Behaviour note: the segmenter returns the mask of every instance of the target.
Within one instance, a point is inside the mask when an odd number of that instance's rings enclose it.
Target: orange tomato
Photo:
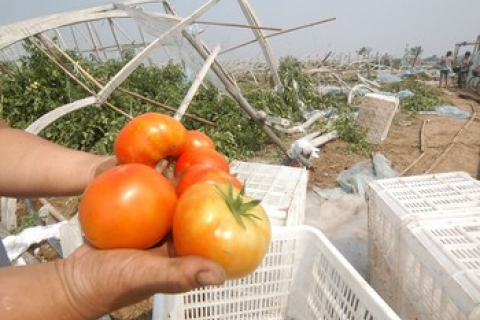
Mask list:
[[[208,136],[204,133],[200,131],[196,130],[188,130],[186,135],[186,139],[183,150],[184,151],[197,148],[205,147],[213,149],[217,149],[215,147],[214,141]]]
[[[234,176],[220,169],[212,167],[208,167],[203,165],[195,165],[187,168],[180,176],[176,189],[178,197],[185,192],[188,188],[197,183],[201,182],[205,182],[221,184],[226,184],[230,182],[235,188],[240,189],[242,188],[242,183]]]
[[[230,174],[229,161],[219,152],[213,149],[205,147],[200,148],[188,149],[184,151],[176,161],[174,168],[174,175],[177,175],[184,170],[194,165],[202,165],[204,166],[218,168]]]
[[[261,205],[256,201],[246,196],[239,190],[227,185],[219,185],[200,182],[186,190],[179,199],[175,210],[172,228],[175,252],[178,256],[196,255],[206,257],[220,264],[225,270],[229,279],[240,278],[253,272],[260,264],[267,251],[271,238],[271,228],[269,219]]]
[[[169,156],[177,157],[183,149],[186,139],[187,131],[181,123],[172,117],[164,114],[150,112],[137,116],[124,126],[117,136],[114,145],[114,152],[120,164],[129,163],[142,163],[153,167],[161,160]]]
[[[113,168],[98,176],[86,189],[80,200],[79,209],[79,221],[85,235],[89,242],[94,246],[101,249],[122,248],[131,248],[146,249],[156,244],[171,230],[173,215],[177,201],[175,190],[164,176],[152,168],[141,164],[125,164]]]

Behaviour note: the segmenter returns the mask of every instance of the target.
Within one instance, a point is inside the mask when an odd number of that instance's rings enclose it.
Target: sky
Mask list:
[[[433,55],[443,55],[446,51],[455,49],[455,44],[465,41],[475,41],[480,34],[480,0],[332,0],[328,1],[324,0],[248,0],[249,4],[254,10],[260,22],[265,26],[287,29],[329,18],[336,18],[335,21],[277,37],[273,37],[269,40],[277,56],[293,55],[299,57],[310,55],[324,55],[330,51],[337,53],[354,52],[363,47],[372,48],[372,52],[387,53],[400,57],[407,46],[422,46],[424,58]],[[0,26],[32,18],[105,4],[113,1],[97,0],[0,0]],[[219,44],[224,50],[254,38],[250,30],[228,27],[202,26],[204,32],[201,36],[208,45],[212,47]],[[245,24],[246,20],[236,0],[222,0],[200,18],[205,21],[228,22]],[[180,16],[187,16],[207,0],[170,0]],[[237,51],[236,56],[260,56],[260,50],[255,46],[249,46]],[[468,50],[472,47],[466,47],[461,50]]]

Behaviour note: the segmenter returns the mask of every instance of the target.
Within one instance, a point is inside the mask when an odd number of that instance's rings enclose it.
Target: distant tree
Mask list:
[[[415,65],[417,61],[419,56],[422,54],[423,50],[421,46],[418,46],[410,48],[410,54],[413,58],[412,59],[411,67],[413,68]]]
[[[357,55],[362,57],[363,59],[367,59],[371,53],[372,49],[373,48],[365,47],[361,47],[360,49],[356,51]],[[367,75],[368,79],[369,78],[371,77],[370,62],[371,61],[366,61]]]
[[[357,55],[362,56],[364,58],[368,57],[370,54],[372,50],[372,48],[368,47],[362,47],[356,51]]]

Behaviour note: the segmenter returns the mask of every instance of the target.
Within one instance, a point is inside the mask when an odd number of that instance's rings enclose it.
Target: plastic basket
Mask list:
[[[357,118],[357,124],[366,130],[367,140],[373,144],[380,144],[387,137],[392,121],[399,106],[399,100],[397,97],[387,96],[381,94],[367,93],[363,99]]]
[[[262,201],[262,205],[265,209],[273,225],[299,225],[304,223],[306,193],[308,178],[306,169],[277,165],[234,161],[231,165],[231,172],[236,175],[238,179],[246,185],[246,194],[254,198]]]
[[[401,284],[398,289],[398,295],[401,299],[401,306],[399,312],[403,319],[432,320],[480,320],[480,210],[476,218],[454,218],[446,220],[437,220],[434,224],[428,223],[422,223],[406,230],[405,235],[402,239],[401,252]]]
[[[368,276],[370,283],[396,311],[399,307],[399,302],[395,294],[395,290],[398,286],[399,275],[400,252],[399,244],[401,233],[408,225],[417,221],[434,221],[441,218],[469,216],[475,215],[480,207],[480,183],[465,172],[451,172],[446,173],[398,178],[379,180],[373,182],[369,185],[368,198],[368,229],[369,233],[368,250],[369,259]]]
[[[172,319],[179,320],[193,319],[202,320],[250,319],[267,320],[281,319],[296,320],[344,319],[384,320],[399,319],[393,311],[378,295],[317,228],[305,226],[274,227],[273,231],[272,242],[261,266],[252,274],[244,278],[227,282],[222,286],[199,289],[185,294],[169,296],[155,296],[154,320]]]

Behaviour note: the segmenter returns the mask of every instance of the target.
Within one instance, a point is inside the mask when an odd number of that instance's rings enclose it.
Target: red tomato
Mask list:
[[[271,228],[269,219],[264,210],[257,202],[245,205],[253,200],[249,197],[242,195],[240,191],[230,186],[205,183],[197,183],[184,192],[179,199],[175,210],[172,228],[175,252],[178,256],[196,255],[206,257],[220,264],[225,270],[229,279],[240,278],[253,272],[260,264],[268,249],[271,237]]]
[[[174,169],[174,175],[178,174],[189,167],[195,165],[205,165],[203,166],[218,168],[230,174],[230,170],[228,161],[222,154],[215,150],[208,148],[202,147],[204,148],[197,148],[185,150],[176,161]]]
[[[164,176],[152,168],[141,164],[125,164],[113,168],[98,176],[86,189],[81,199],[79,207],[79,220],[84,233],[89,242],[94,246],[101,249],[120,248],[134,248],[143,249],[151,247],[159,242],[171,229],[173,215],[177,200],[175,190]]]
[[[186,169],[179,179],[176,190],[177,190],[177,195],[179,196],[185,192],[188,188],[197,183],[201,182],[205,182],[221,184],[227,184],[230,182],[235,188],[242,189],[242,183],[234,176],[226,172],[221,169],[203,166],[204,165],[195,165]]]
[[[203,147],[211,148],[212,149],[216,149],[215,146],[214,141],[208,136],[204,133],[200,131],[194,130],[188,130],[187,133],[186,139],[183,150],[184,151],[191,149]]]
[[[124,126],[117,136],[114,145],[115,154],[120,164],[127,163],[142,163],[153,167],[159,161],[169,156],[178,156],[183,149],[186,138],[187,129],[181,123],[172,117],[164,114],[156,113],[146,113],[136,117]]]

